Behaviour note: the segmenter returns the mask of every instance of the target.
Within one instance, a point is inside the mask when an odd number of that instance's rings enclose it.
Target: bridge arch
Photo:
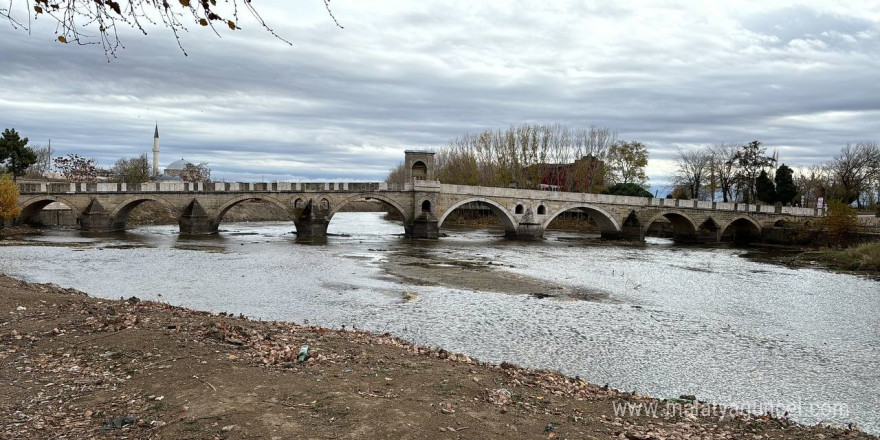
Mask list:
[[[477,197],[472,198],[468,198],[458,202],[449,207],[438,219],[438,229],[440,229],[446,218],[456,209],[466,204],[476,202],[483,203],[489,206],[489,207],[502,223],[502,225],[506,232],[515,232],[517,229],[518,222],[508,210],[504,206],[493,200],[487,198]]]
[[[287,205],[282,201],[274,197],[268,196],[264,194],[260,194],[256,195],[244,195],[238,196],[227,201],[213,213],[213,226],[219,226],[224,216],[231,208],[240,203],[246,201],[262,201],[271,203],[282,209],[286,216],[290,219],[290,206]]]
[[[790,226],[792,223],[792,219],[779,216],[780,217],[774,217],[768,220],[764,221],[762,226],[765,228],[770,227],[777,227],[775,228]]]
[[[601,231],[615,233],[622,231],[620,223],[609,213],[603,209],[590,204],[578,203],[565,206],[548,216],[544,221],[542,225],[542,229],[546,230],[553,220],[564,212],[574,209],[582,209],[587,211],[593,219],[599,226]]]
[[[742,215],[733,219],[722,227],[720,233],[719,237],[731,237],[735,243],[744,244],[760,238],[762,230],[760,223],[751,217]]]
[[[133,209],[145,202],[151,201],[156,202],[162,205],[177,217],[179,214],[179,208],[162,198],[147,194],[131,196],[117,204],[111,212],[109,216],[111,220],[113,230],[121,230],[125,229],[128,216]]]
[[[405,225],[409,222],[411,216],[407,212],[398,202],[391,198],[377,193],[365,193],[352,196],[342,200],[333,206],[327,218],[330,219],[343,207],[349,203],[362,200],[376,200],[380,202],[385,206],[389,206],[399,213]]]
[[[696,235],[697,231],[700,227],[688,214],[677,210],[658,212],[642,225],[646,232],[652,223],[663,217],[670,221],[673,227],[673,239],[680,240],[686,240]]]
[[[62,197],[53,195],[45,195],[30,198],[20,202],[21,212],[19,216],[19,221],[24,223],[29,221],[36,217],[44,207],[54,202],[59,202],[69,207],[74,213],[78,220],[81,216],[81,211],[74,203]]]

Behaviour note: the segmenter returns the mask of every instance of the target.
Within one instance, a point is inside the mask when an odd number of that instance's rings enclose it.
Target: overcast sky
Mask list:
[[[781,161],[796,166],[825,161],[848,142],[880,139],[880,1],[805,2],[757,1],[705,2],[683,1],[550,2],[544,1],[390,1],[332,0],[333,11],[345,29],[336,28],[320,1],[256,0],[252,3],[290,46],[263,31],[253,19],[242,17],[240,31],[221,31],[222,38],[195,25],[181,39],[189,57],[182,54],[168,29],[151,29],[147,37],[130,30],[122,33],[124,48],[108,63],[100,47],[56,43],[53,24],[41,17],[29,34],[0,21],[0,128],[15,128],[37,145],[50,140],[58,154],[78,153],[110,166],[116,159],[150,151],[154,123],[159,122],[162,167],[179,158],[208,163],[218,180],[381,180],[402,157],[404,149],[438,148],[455,136],[524,123],[559,123],[571,127],[610,126],[622,139],[644,141],[651,155],[648,172],[655,189],[667,180],[676,148],[725,142],[742,143],[756,139],[779,151]]]

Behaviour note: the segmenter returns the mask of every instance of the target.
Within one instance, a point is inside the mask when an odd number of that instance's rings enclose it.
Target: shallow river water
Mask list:
[[[795,420],[810,424],[821,422],[855,423],[870,433],[880,433],[880,282],[813,269],[791,269],[742,258],[743,250],[675,245],[667,240],[650,238],[645,245],[608,244],[572,233],[548,232],[545,242],[527,243],[502,240],[492,231],[450,231],[438,241],[411,241],[401,238],[403,227],[374,213],[341,213],[334,216],[327,244],[298,244],[290,223],[228,223],[216,237],[179,238],[176,226],[141,227],[117,235],[85,236],[76,231],[54,231],[0,247],[0,272],[33,282],[51,282],[108,298],[135,296],[203,310],[243,313],[252,317],[387,332],[423,345],[436,346],[495,362],[508,361],[528,367],[554,369],[596,383],[659,397],[693,394],[702,400],[758,411],[788,411]],[[413,254],[491,264],[498,269],[598,293],[599,300],[586,301],[411,285],[382,271],[382,261]],[[404,301],[404,291],[418,294],[416,300]]]

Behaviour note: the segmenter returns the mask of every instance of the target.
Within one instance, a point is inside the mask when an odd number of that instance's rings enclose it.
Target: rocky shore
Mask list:
[[[743,414],[702,403],[687,395],[666,402],[599,386],[552,372],[522,369],[511,364],[494,365],[439,349],[415,346],[390,336],[342,329],[327,329],[282,322],[258,322],[242,317],[196,311],[137,299],[103,300],[53,285],[31,284],[0,275],[0,438],[141,438],[194,439],[383,438],[474,439],[497,438],[680,439],[876,439],[850,427],[804,427],[783,418]],[[308,345],[308,358],[301,354]]]

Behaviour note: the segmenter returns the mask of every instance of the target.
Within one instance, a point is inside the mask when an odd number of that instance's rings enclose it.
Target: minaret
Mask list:
[[[159,140],[158,127],[157,123],[154,131],[153,148],[153,176],[155,177],[159,175]]]

